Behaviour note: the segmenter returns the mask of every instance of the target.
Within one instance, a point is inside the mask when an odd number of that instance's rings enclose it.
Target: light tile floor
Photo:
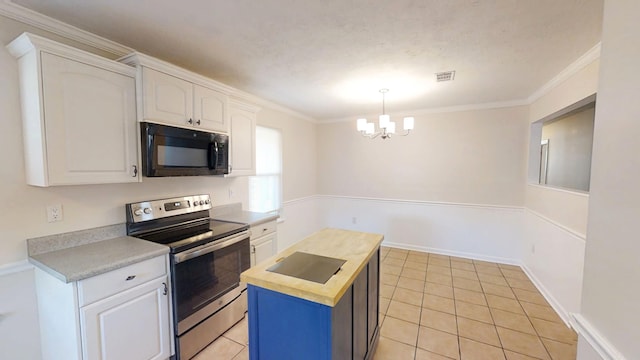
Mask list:
[[[380,294],[380,310],[381,334],[374,360],[449,360],[453,359],[464,360],[576,360],[577,333],[567,327],[519,267],[488,262],[392,248],[382,247],[381,254]],[[196,360],[232,360],[248,359],[247,336],[247,317],[196,356]]]

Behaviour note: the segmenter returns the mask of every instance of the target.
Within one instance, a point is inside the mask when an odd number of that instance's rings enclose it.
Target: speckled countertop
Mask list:
[[[282,293],[330,306],[335,306],[379,247],[384,235],[337,229],[325,229],[311,235],[274,256],[251,268],[241,274],[241,281],[257,286]],[[297,251],[347,260],[338,272],[324,284],[309,281],[268,271],[266,269],[270,267],[282,259]]]
[[[257,212],[243,211],[239,202],[234,204],[226,205],[215,207],[211,210],[212,218],[216,220],[236,222],[249,224],[250,226],[254,226],[278,219],[278,214],[272,213],[261,213]]]
[[[42,237],[27,240],[29,256],[29,261],[34,265],[62,281],[67,283],[84,279],[91,277],[154,257],[169,254],[169,247],[124,235],[124,225],[114,225],[104,227]]]

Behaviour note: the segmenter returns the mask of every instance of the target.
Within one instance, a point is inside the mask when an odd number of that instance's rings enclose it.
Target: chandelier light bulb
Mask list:
[[[387,126],[386,130],[388,134],[395,134],[395,122],[392,122],[390,121]]]
[[[390,121],[390,116],[384,114],[379,116],[379,127],[382,129],[388,128],[387,127]]]
[[[404,130],[410,130],[414,129],[414,117],[405,117],[404,120]]]
[[[365,131],[367,127],[367,119],[365,118],[359,118],[361,119],[357,119],[357,130],[360,131]]]
[[[391,137],[391,135],[396,135],[396,123],[391,120],[390,115],[386,114],[385,101],[385,94],[390,90],[386,89],[380,89],[379,91],[382,95],[382,113],[379,117],[378,127],[380,128],[376,132],[375,122],[369,122],[364,118],[357,118],[357,129],[362,135],[371,139],[380,136],[381,139],[387,139]],[[403,120],[404,133],[397,134],[397,136],[407,136],[414,127],[415,122],[413,117],[405,117]]]
[[[366,127],[365,132],[367,135],[373,135],[375,132],[375,124],[373,123],[366,123]]]

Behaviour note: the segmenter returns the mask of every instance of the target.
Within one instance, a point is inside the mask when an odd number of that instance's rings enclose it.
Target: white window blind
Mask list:
[[[264,212],[279,211],[282,203],[281,196],[282,148],[281,134],[280,131],[272,128],[256,126],[256,176],[249,177],[249,211]]]

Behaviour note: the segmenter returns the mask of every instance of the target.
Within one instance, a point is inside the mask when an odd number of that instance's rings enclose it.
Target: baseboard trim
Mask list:
[[[604,360],[627,360],[592,324],[580,314],[571,314],[573,320],[573,324],[575,324],[575,329]]]
[[[558,314],[568,327],[574,327],[570,314],[555,298],[546,288],[542,283],[524,263],[520,265],[525,273],[534,284],[538,290],[543,296],[551,306]]]
[[[463,258],[475,260],[485,261],[498,263],[512,265],[521,266],[521,262],[519,260],[507,258],[488,256],[480,254],[463,252],[447,250],[439,248],[416,246],[408,245],[401,243],[387,242],[383,241],[382,245],[401,249],[410,250],[433,253],[436,254]]]
[[[31,270],[35,267],[25,259],[20,261],[6,264],[0,265],[0,277],[3,276],[9,275],[20,272]]]

